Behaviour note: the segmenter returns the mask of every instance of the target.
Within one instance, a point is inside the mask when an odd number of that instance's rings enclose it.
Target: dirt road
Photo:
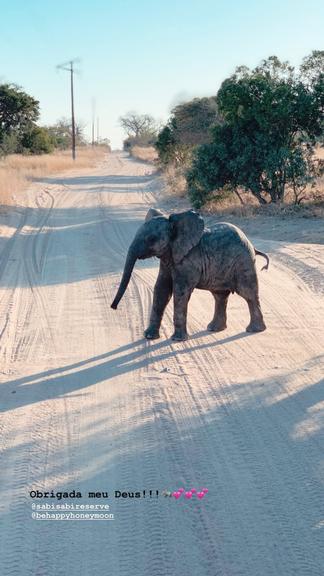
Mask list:
[[[110,307],[120,276],[129,242],[149,207],[155,203],[157,180],[149,166],[116,152],[94,170],[38,182],[29,192],[29,207],[17,214],[14,229],[10,218],[2,225],[0,274],[1,430],[1,575],[6,576],[254,576],[324,576],[323,422],[324,296],[319,292],[324,246],[273,242],[252,238],[258,248],[270,251],[271,269],[259,274],[262,306],[268,331],[258,334],[247,334],[248,312],[245,302],[236,295],[230,297],[228,329],[216,335],[205,332],[214,308],[211,294],[195,291],[189,307],[189,342],[172,343],[172,306],[168,306],[160,341],[147,342],[141,337],[148,318],[158,261],[139,262],[127,292],[116,313]],[[114,520],[32,520],[32,504],[109,504]],[[83,499],[31,499],[29,491],[74,491],[82,493]],[[162,489],[172,490],[208,488],[205,498],[162,497]],[[114,491],[141,492],[141,498],[114,498]],[[109,498],[87,499],[88,492],[109,492]],[[258,269],[265,263],[259,258]]]

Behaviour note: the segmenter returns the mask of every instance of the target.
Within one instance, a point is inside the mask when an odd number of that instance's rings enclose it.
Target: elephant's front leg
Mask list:
[[[172,340],[177,341],[182,341],[188,339],[187,328],[187,315],[188,303],[193,289],[189,289],[186,287],[174,286],[174,332],[172,336]]]
[[[172,278],[170,273],[162,268],[160,270],[154,289],[153,301],[150,319],[149,327],[145,330],[144,335],[147,339],[156,339],[160,337],[159,331],[164,311],[172,295]]]

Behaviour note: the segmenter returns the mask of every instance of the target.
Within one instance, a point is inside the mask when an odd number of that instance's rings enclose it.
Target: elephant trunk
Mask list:
[[[111,305],[111,309],[116,309],[127,288],[133,269],[137,259],[137,255],[135,250],[133,246],[131,245],[128,251],[123,274],[117,293]]]

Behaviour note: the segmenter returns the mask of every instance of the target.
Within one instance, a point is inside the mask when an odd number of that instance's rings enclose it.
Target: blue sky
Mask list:
[[[297,65],[314,49],[323,49],[324,2],[320,0],[98,0],[88,1],[0,0],[1,33],[0,38],[0,81],[17,83],[41,102],[41,123],[50,123],[70,114],[68,74],[55,69],[57,64],[76,57],[81,59],[79,66],[80,72],[75,81],[76,116],[86,124],[86,134],[91,135],[91,100],[95,98],[101,136],[110,138],[114,147],[121,146],[123,134],[118,125],[118,117],[130,110],[151,114],[162,121],[167,119],[171,107],[179,101],[197,96],[216,94],[222,80],[233,72],[236,66],[244,64],[252,67],[273,53]]]

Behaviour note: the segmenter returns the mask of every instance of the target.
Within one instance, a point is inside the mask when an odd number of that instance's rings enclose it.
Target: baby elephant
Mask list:
[[[236,292],[247,301],[251,318],[246,330],[250,332],[258,332],[266,329],[260,307],[258,291],[258,282],[255,264],[255,255],[261,255],[268,261],[264,268],[268,268],[269,262],[268,256],[256,250],[242,231],[234,225],[222,222],[215,225],[211,230],[204,228],[204,220],[192,210],[167,216],[154,209],[150,209],[143,224],[139,229],[128,251],[125,267],[119,288],[111,307],[116,309],[128,285],[136,260],[149,258],[155,256],[160,259],[160,268],[154,291],[153,303],[149,326],[144,333],[147,339],[159,339],[159,331],[164,311],[172,295],[174,299],[174,332],[172,339],[178,341],[187,340],[187,309],[189,300],[194,288],[208,290],[213,294],[215,301],[215,312],[207,330],[218,332],[226,329],[226,310],[229,294]]]

